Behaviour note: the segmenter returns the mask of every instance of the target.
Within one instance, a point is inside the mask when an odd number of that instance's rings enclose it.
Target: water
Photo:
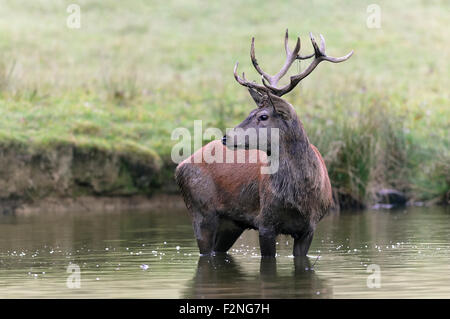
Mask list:
[[[85,212],[69,214],[40,214],[25,216],[0,216],[0,298],[111,298],[362,298],[450,298],[450,210],[440,207],[388,211],[343,212],[339,215],[329,216],[319,224],[309,254],[309,262],[291,257],[292,243],[291,237],[279,236],[277,248],[279,255],[276,260],[260,258],[256,231],[246,231],[228,255],[211,258],[199,256],[190,221],[185,210],[163,210],[143,212],[99,213]],[[76,287],[76,276],[67,272],[69,264],[80,269],[80,288],[68,288],[67,281],[69,276],[69,286]],[[379,271],[379,283],[374,276],[378,273],[368,272],[368,267]]]

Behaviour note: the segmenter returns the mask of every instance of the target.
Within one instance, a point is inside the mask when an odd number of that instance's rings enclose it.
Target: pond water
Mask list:
[[[260,258],[256,231],[246,231],[226,256],[200,257],[186,209],[112,213],[108,212],[89,212],[54,214],[47,213],[24,216],[0,216],[0,298],[264,298],[450,298],[450,209],[441,207],[413,207],[394,211],[380,211],[344,212],[326,217],[318,226],[309,254],[309,261],[294,259],[291,255],[293,242],[289,236],[279,236],[276,260]]]

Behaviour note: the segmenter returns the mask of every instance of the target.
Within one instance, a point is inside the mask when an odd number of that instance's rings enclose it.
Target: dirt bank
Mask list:
[[[21,210],[29,210],[33,207],[39,207],[74,206],[81,205],[106,208],[110,206],[119,207],[141,205],[157,191],[164,187],[164,169],[166,168],[157,154],[123,150],[109,150],[94,146],[80,146],[73,144],[64,143],[49,145],[30,146],[25,144],[15,142],[0,144],[0,213],[10,213]],[[137,204],[132,201],[137,199]],[[53,204],[59,201],[61,204]]]

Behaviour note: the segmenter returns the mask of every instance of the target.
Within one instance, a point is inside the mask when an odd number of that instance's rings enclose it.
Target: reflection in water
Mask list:
[[[450,212],[448,208],[439,207],[425,208],[421,207],[395,211],[344,212],[329,216],[319,223],[310,251],[310,259],[295,259],[291,256],[293,243],[290,237],[278,236],[277,259],[262,259],[259,255],[258,234],[254,231],[247,231],[238,240],[228,255],[200,258],[187,210],[124,211],[119,213],[103,212],[82,212],[75,214],[38,214],[26,216],[0,216],[0,298],[34,297],[101,298],[210,298],[214,297],[233,298],[395,298],[422,297],[450,298]],[[68,264],[77,264],[81,271],[81,288],[69,289],[66,284]],[[367,288],[368,268],[373,263],[381,268],[381,288]]]
[[[315,273],[311,266],[309,258],[299,257],[293,259],[292,272],[281,275],[277,270],[277,263],[276,258],[266,257],[260,258],[260,268],[258,273],[253,275],[248,273],[240,267],[238,262],[230,255],[219,255],[217,256],[200,256],[198,261],[196,274],[193,279],[189,284],[184,294],[184,298],[318,298],[330,298],[332,295],[332,288],[325,285],[325,281],[320,279]]]

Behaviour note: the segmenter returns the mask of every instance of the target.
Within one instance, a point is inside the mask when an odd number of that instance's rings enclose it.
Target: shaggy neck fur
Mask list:
[[[304,213],[312,207],[317,200],[315,197],[320,184],[320,180],[317,175],[318,175],[319,164],[316,156],[310,145],[308,138],[301,122],[296,118],[283,128],[280,128],[279,163],[278,171],[270,176],[271,186],[274,195],[278,197],[284,207],[289,208],[295,208]]]

